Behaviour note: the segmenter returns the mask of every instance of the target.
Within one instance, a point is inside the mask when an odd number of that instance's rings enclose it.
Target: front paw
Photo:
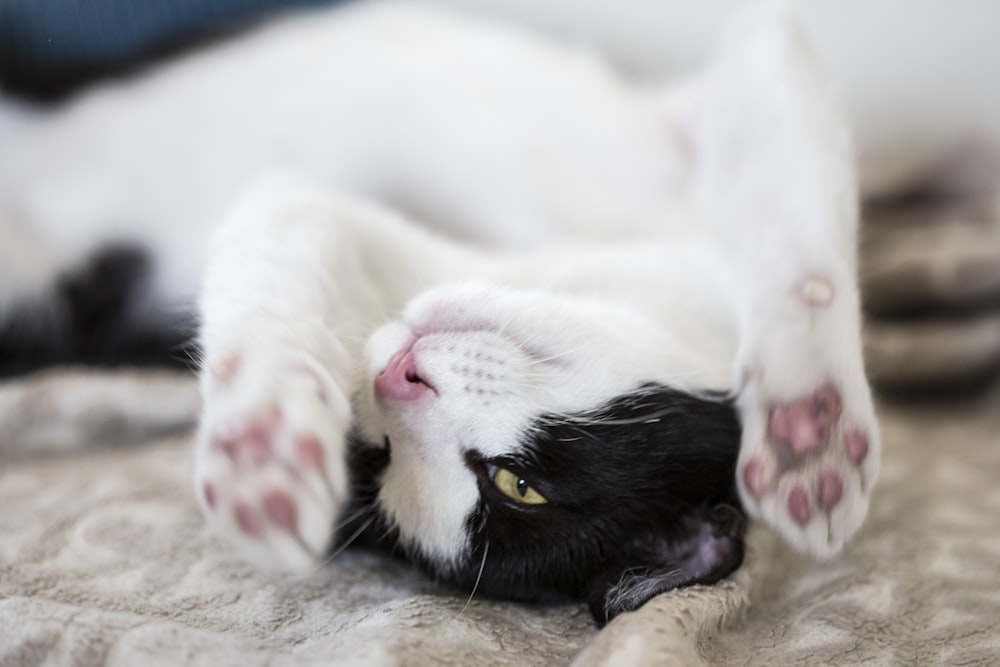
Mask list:
[[[838,552],[860,526],[867,512],[870,494],[878,471],[879,445],[877,425],[867,410],[853,408],[843,386],[834,382],[825,383],[810,393],[791,400],[774,400],[752,381],[741,399],[744,422],[744,433],[738,466],[738,483],[741,496],[749,512],[770,524],[789,542],[800,550],[818,557],[828,557]],[[867,395],[867,388],[862,388],[862,404]]]
[[[195,483],[197,494],[210,524],[239,548],[243,555],[264,566],[303,571],[323,562],[332,543],[337,516],[345,503],[348,483],[344,459],[344,433],[333,417],[321,379],[305,368],[292,368],[267,379],[253,376],[248,369],[239,368],[235,357],[228,357],[210,367],[209,388],[197,442]]]

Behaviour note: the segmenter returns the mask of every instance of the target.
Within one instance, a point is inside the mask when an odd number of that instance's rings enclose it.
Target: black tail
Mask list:
[[[20,375],[53,365],[146,366],[193,367],[195,319],[190,309],[185,312],[158,312],[147,301],[151,263],[145,251],[132,246],[111,246],[96,253],[84,268],[62,276],[46,299],[20,302],[5,310],[0,326],[0,377]]]

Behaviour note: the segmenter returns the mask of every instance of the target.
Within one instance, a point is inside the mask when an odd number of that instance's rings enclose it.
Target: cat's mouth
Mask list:
[[[406,347],[393,356],[385,370],[380,373],[375,379],[375,393],[378,398],[399,401],[411,401],[419,398],[430,392],[438,394],[437,390],[422,372],[413,349],[415,343],[418,338],[414,338]]]

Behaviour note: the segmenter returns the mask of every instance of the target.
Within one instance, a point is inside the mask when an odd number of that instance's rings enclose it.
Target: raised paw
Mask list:
[[[844,396],[836,384],[828,382],[803,398],[790,401],[768,401],[751,390],[742,402],[744,421],[744,438],[738,466],[738,483],[742,498],[749,511],[773,526],[794,546],[815,556],[826,557],[835,554],[860,525],[867,511],[869,495],[878,469],[878,435],[874,420],[864,409],[853,411],[845,406]],[[861,404],[867,406],[865,392]]]
[[[239,393],[223,385],[212,390],[208,395],[197,446],[196,491],[209,522],[252,560],[265,565],[297,570],[309,569],[324,560],[333,537],[336,518],[342,506],[347,485],[342,456],[343,436],[333,425],[325,399],[308,373],[290,372],[279,397],[249,409],[241,409],[254,392]],[[228,362],[217,378],[227,384],[236,369]]]

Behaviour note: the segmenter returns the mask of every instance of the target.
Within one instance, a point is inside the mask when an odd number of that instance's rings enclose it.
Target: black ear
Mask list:
[[[619,551],[621,556],[592,582],[589,598],[590,609],[597,623],[602,626],[621,613],[634,610],[658,594],[683,586],[714,583],[726,577],[741,565],[744,555],[744,536],[746,523],[743,513],[731,505],[721,504],[710,507],[696,508],[677,526],[659,532],[653,526],[647,534],[637,536]]]

